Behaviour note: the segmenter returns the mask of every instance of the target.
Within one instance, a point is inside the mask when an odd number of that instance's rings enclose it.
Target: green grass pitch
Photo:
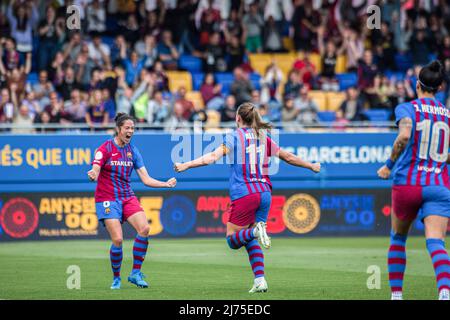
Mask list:
[[[196,239],[150,240],[149,250],[143,269],[151,286],[147,289],[139,289],[125,281],[132,266],[132,240],[124,241],[124,261],[122,267],[122,289],[115,291],[109,289],[112,277],[109,262],[109,241],[92,240],[86,241],[59,241],[4,243],[0,244],[0,299],[224,299],[228,300],[247,299],[389,299],[390,295],[387,277],[386,256],[389,237],[372,238],[272,238],[272,249],[265,250],[266,277],[270,291],[264,294],[252,295],[247,292],[252,284],[253,278],[245,248],[235,251],[228,249],[225,239]],[[405,278],[404,299],[437,299],[437,293],[433,269],[422,237],[409,237],[407,245],[408,264]],[[69,276],[66,272],[69,265],[78,265],[81,271],[81,290],[67,289],[66,283]],[[381,289],[367,289],[368,276],[367,268],[372,265],[378,265],[381,270]]]

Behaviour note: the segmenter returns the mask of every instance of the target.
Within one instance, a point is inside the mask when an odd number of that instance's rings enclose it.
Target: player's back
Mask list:
[[[394,185],[437,186],[435,185],[449,186],[448,170],[446,163],[448,155],[449,141],[450,110],[433,98],[420,98],[407,103],[400,104],[395,110],[397,121],[407,117],[412,119],[412,127],[411,136],[407,146],[397,162],[396,168],[394,172]]]
[[[230,185],[230,195],[232,200],[254,193],[261,192],[270,192],[272,188],[268,173],[269,159],[278,147],[268,136],[264,135],[258,136],[255,130],[248,128],[239,128],[226,138],[226,145],[229,151],[228,160],[231,166]]]

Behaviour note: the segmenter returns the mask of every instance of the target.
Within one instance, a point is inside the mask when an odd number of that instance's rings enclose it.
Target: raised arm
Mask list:
[[[30,52],[29,51],[26,55],[25,67],[24,68],[24,72],[27,76],[31,71],[32,65],[32,53]]]
[[[145,167],[142,167],[136,170],[136,171],[139,177],[144,184],[145,185],[149,187],[156,188],[171,188],[175,187],[177,182],[175,178],[171,178],[168,180],[164,182],[165,181],[160,181],[150,177]]]
[[[275,156],[276,156],[287,163],[291,165],[304,168],[309,169],[316,173],[320,172],[321,167],[321,163],[311,163],[302,159],[299,157],[288,151],[281,149],[279,149],[279,150]]]
[[[397,160],[402,153],[405,149],[408,143],[411,136],[412,128],[412,118],[402,118],[399,122],[399,132],[395,141],[393,145],[392,151],[389,159],[387,160],[385,165],[378,170],[378,176],[383,179],[388,179],[390,175],[391,171]]]
[[[222,145],[212,152],[206,154],[194,160],[188,162],[182,163],[175,163],[174,168],[175,172],[182,172],[189,169],[197,167],[209,165],[219,160],[220,159],[230,151],[223,145]]]

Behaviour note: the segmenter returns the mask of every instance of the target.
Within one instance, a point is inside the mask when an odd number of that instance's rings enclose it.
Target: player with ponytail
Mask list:
[[[392,206],[391,221],[392,225],[388,255],[388,269],[392,300],[403,300],[403,280],[406,267],[406,243],[409,231],[417,216],[424,223],[426,243],[435,271],[438,290],[438,296],[440,300],[450,300],[450,262],[448,254],[445,248],[445,240],[448,223],[450,216],[450,186],[447,165],[449,158],[450,112],[448,108],[435,98],[435,94],[442,86],[445,76],[444,67],[436,60],[423,67],[419,73],[416,85],[418,99],[398,105],[395,110],[396,122],[399,128],[398,135],[394,143],[391,154],[384,166],[378,170],[379,177],[387,180],[393,171]]]
[[[176,172],[182,172],[191,168],[212,164],[226,155],[230,164],[230,192],[231,202],[229,219],[227,225],[226,239],[230,248],[235,250],[245,247],[254,276],[254,283],[249,293],[265,292],[269,289],[264,276],[264,255],[258,241],[267,249],[271,247],[271,240],[267,234],[266,225],[271,203],[272,186],[269,175],[269,158],[277,157],[292,165],[309,169],[316,173],[320,171],[320,163],[314,164],[303,160],[291,153],[280,148],[270,137],[271,125],[263,121],[255,105],[247,102],[239,106],[236,115],[236,121],[237,129],[226,136],[225,143],[214,151],[186,163],[177,163],[173,166]]]

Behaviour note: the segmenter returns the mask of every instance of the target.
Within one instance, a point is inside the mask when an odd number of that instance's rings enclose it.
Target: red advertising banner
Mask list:
[[[272,236],[346,236],[385,235],[389,234],[391,209],[389,189],[320,189],[308,191],[287,189],[275,191],[272,197],[272,203],[267,223],[268,231]],[[108,235],[104,227],[98,223],[93,195],[86,192],[63,192],[55,193],[3,194],[0,199],[0,241],[21,240],[64,239],[106,239]],[[226,190],[201,190],[192,191],[139,192],[137,195],[150,223],[150,236],[159,238],[170,237],[201,237],[224,236],[229,213],[230,199]],[[124,237],[134,237],[134,231],[125,223],[124,228]],[[423,224],[418,220],[413,227],[412,233],[422,233]]]

